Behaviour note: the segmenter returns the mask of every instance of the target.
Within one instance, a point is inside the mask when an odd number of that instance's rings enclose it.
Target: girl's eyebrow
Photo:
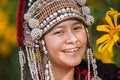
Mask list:
[[[59,28],[63,28],[64,26],[65,25],[61,26],[55,26],[52,30]]]
[[[73,25],[82,24],[82,22],[78,21],[73,24]]]
[[[52,30],[59,28],[63,28],[64,26],[65,25],[57,26],[59,25],[55,26]],[[73,26],[78,24],[82,24],[82,22],[78,21],[72,24]]]

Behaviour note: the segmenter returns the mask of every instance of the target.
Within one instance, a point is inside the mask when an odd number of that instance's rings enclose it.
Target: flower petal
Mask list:
[[[109,44],[108,50],[111,54],[112,53],[112,49],[114,44],[114,41],[111,41],[110,46]]]
[[[119,38],[118,34],[117,34],[115,35],[114,35],[112,40],[111,41],[110,46],[109,44],[108,51],[111,52],[112,52],[112,48],[115,43],[116,42],[117,42]]]
[[[114,20],[115,27],[117,27],[117,21],[119,14],[117,13],[113,16]]]
[[[114,39],[113,37],[114,42],[117,42],[119,38],[118,34],[114,35]]]
[[[116,11],[112,8],[111,7],[109,11],[106,12],[110,15],[113,16],[114,15]]]
[[[117,26],[119,33],[120,31],[120,25]]]
[[[96,44],[99,44],[109,39],[110,38],[108,34],[106,34],[104,35],[98,39],[96,40]]]
[[[111,41],[110,40],[109,38],[108,40],[107,40],[99,46],[98,51],[100,52],[104,52],[105,49],[106,51],[109,46]]]
[[[111,28],[109,25],[100,25],[98,26],[97,26],[96,30],[100,31],[109,32]]]
[[[109,25],[113,28],[114,28],[114,26],[110,16],[107,14],[106,13],[105,19]]]

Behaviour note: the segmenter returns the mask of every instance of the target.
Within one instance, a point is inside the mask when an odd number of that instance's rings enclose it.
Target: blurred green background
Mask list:
[[[19,50],[17,46],[16,45],[16,16],[17,4],[17,0],[0,0],[0,80],[20,80],[20,71],[18,55],[18,50]],[[96,55],[98,55],[97,48],[95,43],[97,38],[98,38],[103,34],[101,33],[96,31],[96,26],[104,23],[104,18],[106,11],[108,11],[110,8],[111,7],[120,12],[120,0],[88,0],[87,5],[89,5],[91,9],[91,13],[95,18],[95,24],[90,28],[90,32],[92,37],[92,42],[93,48],[95,52]],[[115,46],[114,45],[113,54],[113,58],[106,56],[106,58],[108,58],[112,59],[115,65],[120,68],[120,50]],[[102,61],[106,63],[108,61]],[[103,56],[102,54],[101,57]],[[106,60],[108,59],[103,59]]]

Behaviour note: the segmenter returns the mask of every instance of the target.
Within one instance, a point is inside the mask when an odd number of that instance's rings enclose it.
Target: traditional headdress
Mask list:
[[[85,24],[87,25],[91,25],[94,21],[94,20],[93,16],[90,15],[90,11],[89,7],[85,6],[86,2],[86,0],[38,0],[34,2],[31,0],[27,3],[28,7],[28,10],[24,13],[26,14],[22,15],[23,13],[22,9],[24,9],[24,7],[26,5],[23,5],[25,1],[19,0],[18,14],[17,18],[18,30],[18,46],[21,47],[25,46],[25,47],[27,54],[28,63],[30,70],[31,75],[33,80],[54,80],[54,77],[52,73],[51,66],[49,59],[47,59],[47,51],[45,45],[45,43],[42,37],[43,37],[43,35],[57,24],[65,20],[70,19],[76,19],[81,21]],[[90,80],[90,62],[93,66],[94,78],[94,80],[96,80],[97,76],[97,74],[95,60],[93,57],[93,54],[91,49],[88,49],[87,55],[88,63],[88,80]],[[25,61],[25,57],[22,50],[20,50],[20,54],[21,72],[21,80],[25,79],[24,78],[23,72]],[[21,15],[22,16],[24,16],[24,20],[23,21]],[[25,36],[22,36],[22,32],[23,34]],[[23,25],[20,24],[23,22]],[[22,29],[21,25],[22,26],[24,27]],[[21,6],[22,5],[23,6],[22,8]],[[42,44],[42,45],[39,44],[43,43]]]

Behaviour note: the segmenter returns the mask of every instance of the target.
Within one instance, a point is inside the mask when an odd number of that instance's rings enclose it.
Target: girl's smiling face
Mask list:
[[[86,48],[87,40],[86,32],[84,26],[80,21],[74,20],[68,20],[63,22],[62,22],[53,28],[50,32],[46,34],[44,38],[45,38],[46,46],[48,52],[48,56],[53,66],[68,67],[73,67],[79,64],[80,63]]]

